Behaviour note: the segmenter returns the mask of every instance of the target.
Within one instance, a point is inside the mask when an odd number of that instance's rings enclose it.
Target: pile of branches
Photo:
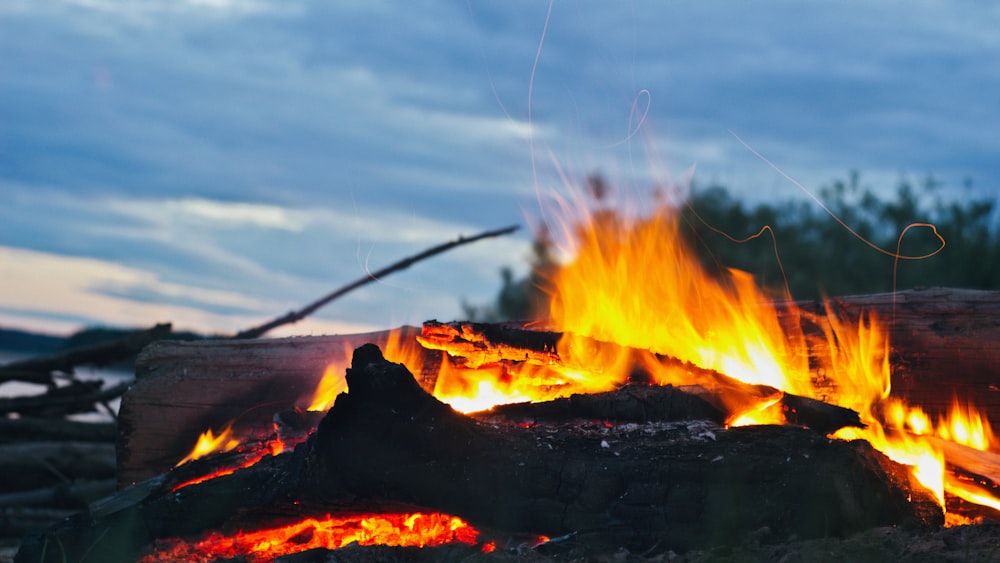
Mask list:
[[[130,381],[111,382],[100,379],[86,379],[79,376],[81,366],[105,367],[134,357],[144,346],[171,334],[171,324],[159,324],[151,328],[132,332],[120,338],[94,345],[71,348],[54,353],[13,362],[0,366],[0,384],[11,382],[29,383],[24,394],[0,397],[0,538],[20,538],[25,534],[48,526],[83,508],[89,503],[114,491],[116,484],[115,440],[117,435],[116,412],[113,404],[128,388]]]

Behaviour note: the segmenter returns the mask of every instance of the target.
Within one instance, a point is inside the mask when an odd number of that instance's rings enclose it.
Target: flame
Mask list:
[[[175,467],[182,465],[186,463],[206,456],[213,453],[218,453],[230,451],[240,445],[240,441],[233,436],[232,426],[234,422],[230,421],[223,429],[217,437],[210,428],[202,433],[190,453],[176,464]]]
[[[968,405],[962,405],[956,398],[948,415],[937,425],[936,434],[941,438],[982,451],[987,451],[993,448],[996,442],[993,432],[988,420],[984,417],[974,408]]]
[[[344,376],[344,369],[340,362],[334,362],[327,365],[314,393],[312,400],[306,410],[311,411],[325,411],[332,407],[337,396],[345,390],[347,386]]]
[[[285,526],[226,535],[214,532],[199,540],[187,541],[176,539],[158,541],[155,550],[141,559],[140,563],[151,563],[171,561],[213,561],[241,556],[248,563],[271,561],[278,557],[317,548],[336,549],[355,542],[361,545],[415,546],[434,546],[458,542],[475,546],[480,535],[476,529],[460,518],[440,513],[415,513],[388,513],[316,518],[308,518]],[[495,549],[495,544],[488,543],[483,546],[484,551]]]
[[[842,439],[864,439],[893,460],[911,466],[914,477],[944,506],[947,492],[970,502],[1000,509],[1000,501],[988,489],[948,473],[947,466],[982,462],[950,444],[988,453],[997,447],[988,421],[972,407],[955,402],[947,416],[934,422],[923,410],[892,396],[888,332],[880,319],[863,313],[854,322],[839,318],[828,304],[823,314],[809,314],[786,302],[781,316],[772,294],[759,287],[750,274],[730,268],[719,275],[709,274],[681,236],[676,209],[659,204],[649,216],[630,216],[606,210],[563,220],[573,258],[558,268],[551,280],[550,326],[564,333],[556,347],[559,362],[540,360],[513,362],[474,354],[429,350],[397,330],[381,346],[386,359],[404,364],[426,388],[433,381],[433,394],[462,412],[479,411],[503,403],[547,400],[571,394],[606,391],[627,381],[638,365],[658,384],[701,385],[719,396],[728,412],[728,426],[785,423],[781,402],[784,392],[805,396],[855,410],[867,428],[843,428],[833,436]],[[310,410],[326,410],[346,387],[343,375],[353,350],[346,346],[342,353],[334,354],[310,403]],[[772,390],[752,396],[732,394],[713,372]],[[982,476],[1000,479],[1000,462],[990,459]],[[820,331],[806,335],[801,324],[787,319],[803,319]],[[220,441],[231,450],[234,441],[207,433],[206,441]]]
[[[946,420],[933,424],[925,413],[892,396],[888,333],[877,318],[862,314],[855,325],[838,318],[827,305],[825,315],[807,315],[791,305],[788,318],[806,318],[822,330],[822,336],[806,335],[800,324],[782,323],[771,295],[757,286],[750,274],[731,268],[720,276],[709,275],[679,233],[678,216],[674,208],[659,204],[647,218],[608,210],[585,212],[583,221],[563,220],[573,258],[554,274],[550,314],[555,327],[576,336],[559,341],[559,354],[568,364],[593,366],[592,374],[617,383],[627,379],[629,367],[621,358],[602,358],[577,345],[580,336],[649,351],[641,360],[658,384],[699,384],[727,395],[701,372],[662,365],[653,353],[667,356],[753,384],[765,384],[781,391],[822,400],[857,411],[866,429],[846,428],[835,435],[845,439],[863,438],[895,461],[912,466],[915,478],[931,491],[943,507],[946,489],[967,498],[994,498],[985,492],[960,491],[946,475],[946,457],[940,445],[922,435],[932,435],[982,450],[994,443],[988,423],[973,408],[956,404]],[[775,406],[781,397],[767,396],[750,405],[728,404],[730,425],[780,423],[784,416]]]

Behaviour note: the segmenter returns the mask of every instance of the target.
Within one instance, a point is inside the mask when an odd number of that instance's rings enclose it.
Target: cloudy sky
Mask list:
[[[443,241],[493,228],[542,221],[541,205],[592,171],[600,170],[618,185],[643,190],[652,185],[722,182],[739,196],[755,201],[803,197],[794,186],[741,144],[734,133],[811,190],[857,169],[876,187],[889,190],[900,176],[933,173],[957,197],[991,195],[1000,182],[1000,7],[988,1],[852,0],[824,3],[793,1],[497,1],[5,0],[0,3],[0,326],[60,332],[94,324],[144,326],[160,321],[207,332],[234,332],[296,308],[365,273]],[[292,328],[295,333],[351,332],[461,316],[460,301],[491,301],[504,264],[523,269],[531,231],[518,236],[481,242],[412,267],[328,306],[313,319]]]

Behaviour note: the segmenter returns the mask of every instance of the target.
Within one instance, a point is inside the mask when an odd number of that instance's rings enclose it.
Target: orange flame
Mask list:
[[[780,315],[771,295],[758,286],[749,273],[731,269],[720,277],[709,275],[680,235],[676,210],[661,204],[647,217],[629,217],[608,210],[585,214],[582,222],[567,216],[563,223],[572,246],[572,260],[558,268],[552,280],[550,323],[565,333],[557,346],[559,364],[470,360],[463,364],[451,362],[447,355],[428,351],[396,330],[382,346],[386,359],[405,364],[421,381],[434,380],[434,395],[463,412],[482,410],[498,404],[525,401],[542,401],[570,394],[605,391],[625,382],[636,365],[642,365],[658,384],[701,385],[719,393],[730,414],[728,425],[785,423],[780,401],[785,392],[821,400],[857,411],[867,428],[844,428],[834,435],[843,439],[865,439],[895,461],[912,466],[915,477],[944,505],[946,490],[971,502],[994,507],[1000,503],[990,492],[945,474],[947,462],[969,457],[943,445],[941,439],[984,451],[996,447],[990,424],[973,408],[955,403],[947,417],[934,423],[922,410],[892,396],[888,333],[877,317],[862,315],[853,323],[837,317],[828,305],[824,315],[810,315],[786,303],[786,315]],[[657,353],[752,384],[768,385],[779,392],[729,403],[724,389],[712,389],[718,384],[703,373],[660,362]],[[352,351],[347,348],[332,360],[310,404],[310,410],[326,410],[346,387],[343,375]],[[798,322],[786,320],[804,318],[821,330],[821,334],[807,336]],[[983,475],[1000,480],[1000,462]],[[614,343],[620,346],[594,346],[595,341]]]
[[[241,556],[250,563],[270,561],[281,556],[317,548],[336,549],[355,542],[361,545],[416,546],[434,546],[457,542],[473,545],[477,544],[479,532],[460,518],[440,513],[388,513],[335,517],[328,515],[321,519],[307,518],[289,525],[247,532],[241,532],[228,536],[215,532],[200,540],[188,542],[178,539],[159,541],[155,550],[141,559],[141,563],[153,563],[171,561],[211,561]],[[495,544],[485,544],[484,550],[495,550]]]
[[[584,221],[574,228],[573,219],[563,221],[573,249],[573,260],[558,269],[552,284],[551,320],[562,331],[670,356],[750,383],[768,385],[783,391],[818,399],[856,410],[867,429],[844,428],[837,437],[866,439],[892,459],[913,466],[914,475],[944,504],[946,457],[939,446],[918,434],[932,434],[980,449],[988,448],[993,436],[989,426],[973,408],[954,406],[948,420],[933,426],[926,415],[891,396],[888,334],[876,318],[862,315],[855,325],[838,318],[828,307],[825,316],[809,317],[823,332],[822,336],[806,336],[799,324],[782,323],[769,295],[757,287],[750,274],[733,269],[720,279],[709,275],[679,234],[677,211],[660,204],[649,217],[631,217],[612,211],[584,212]],[[575,365],[591,365],[594,376],[620,383],[628,377],[621,359],[590,356],[570,338],[559,342],[559,356]],[[730,405],[730,425],[782,422],[782,414],[772,406],[781,397],[762,397],[756,406]],[[712,385],[693,370],[661,369],[654,357],[642,360],[659,383]],[[792,307],[790,319],[805,315]]]
[[[210,428],[201,434],[194,447],[190,453],[176,464],[175,467],[183,464],[206,456],[213,453],[218,453],[230,451],[240,445],[240,440],[233,437],[232,424],[230,421],[223,429],[217,437]]]

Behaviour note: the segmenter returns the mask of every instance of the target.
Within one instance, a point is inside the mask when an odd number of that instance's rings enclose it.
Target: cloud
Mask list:
[[[107,0],[13,1],[0,3],[3,87],[0,91],[0,221],[0,243],[71,260],[90,259],[154,276],[126,282],[105,275],[96,286],[117,303],[212,308],[227,320],[243,311],[292,308],[368,271],[447,239],[539,216],[538,203],[597,169],[632,190],[684,179],[693,166],[695,183],[722,182],[750,200],[801,197],[796,188],[740,144],[730,130],[812,189],[855,168],[887,190],[900,174],[932,172],[954,187],[968,176],[987,191],[1000,181],[998,115],[991,93],[1000,90],[1000,9],[982,4],[854,0],[834,6],[778,0],[720,6],[699,2],[555,3],[543,42],[547,3],[338,2],[207,0],[131,2]],[[529,234],[456,251],[368,288],[324,313],[361,324],[460,314],[459,299],[488,300],[497,289],[500,265],[523,265]],[[220,297],[228,291],[250,301],[229,303]]]
[[[201,323],[202,316],[191,313],[199,308],[227,326],[241,327],[301,306],[347,283],[401,259],[461,235],[470,236],[482,229],[468,223],[432,220],[399,209],[382,210],[284,207],[247,202],[225,202],[204,199],[90,198],[48,193],[6,185],[7,192],[17,194],[16,205],[0,211],[0,218],[13,228],[0,234],[0,243],[28,246],[48,258],[43,269],[23,264],[16,279],[24,290],[12,295],[9,307],[44,301],[46,310],[54,314],[67,299],[65,315],[83,314],[80,303],[92,303],[96,295],[110,299],[138,315],[158,307],[177,312],[176,322]],[[490,301],[498,286],[500,265],[521,263],[528,252],[523,238],[487,241],[434,258],[351,295],[316,317],[322,321],[348,323],[367,328],[403,322],[418,323],[429,318],[458,316],[460,300]],[[83,286],[72,286],[73,290],[33,292],[37,285],[26,276],[33,271],[38,276],[62,280],[80,278]],[[47,238],[17,237],[18,232],[31,226],[18,223],[17,217],[48,217],[57,228],[42,231]],[[66,260],[62,273],[56,273],[59,256]],[[92,311],[106,311],[114,308],[104,303]],[[88,299],[77,298],[85,290]]]

